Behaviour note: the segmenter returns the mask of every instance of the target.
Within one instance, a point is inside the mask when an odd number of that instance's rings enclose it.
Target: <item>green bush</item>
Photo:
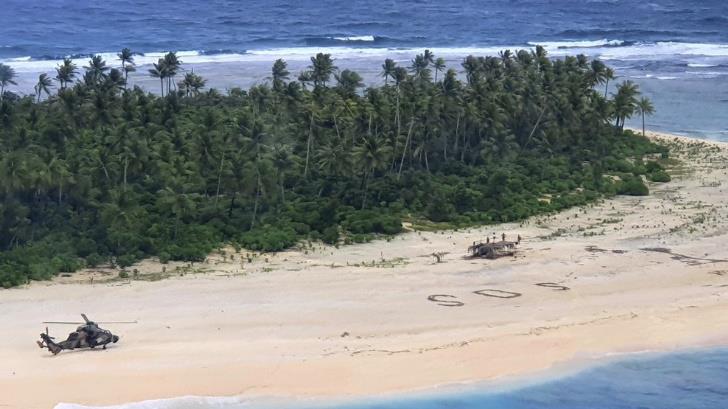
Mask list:
[[[116,258],[116,263],[119,267],[124,268],[128,267],[134,264],[137,260],[133,255],[121,255]]]
[[[289,227],[279,227],[266,225],[266,226],[254,229],[241,235],[237,241],[241,246],[252,250],[261,251],[279,251],[284,250],[292,246],[298,241],[299,237],[293,229]]]
[[[670,176],[667,172],[660,170],[656,171],[648,174],[648,179],[653,182],[658,182],[662,183],[671,181],[671,177]]]
[[[96,267],[100,265],[106,261],[106,259],[102,256],[97,253],[93,253],[88,255],[85,259],[86,261],[86,265],[89,267]]]
[[[332,226],[325,228],[321,236],[321,240],[329,244],[334,244],[338,243],[339,237],[339,230],[337,226]]]
[[[622,181],[618,184],[617,193],[622,195],[641,196],[645,196],[649,194],[649,190],[640,177],[630,177]]]

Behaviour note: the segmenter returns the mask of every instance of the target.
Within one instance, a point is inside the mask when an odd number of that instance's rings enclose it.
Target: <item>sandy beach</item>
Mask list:
[[[620,197],[523,222],[454,231],[406,233],[387,240],[336,248],[315,243],[277,254],[255,254],[230,248],[196,264],[144,262],[129,269],[131,279],[117,279],[118,271],[93,270],[0,292],[0,408],[47,409],[61,402],[102,405],[189,395],[211,396],[342,397],[422,390],[435,386],[528,375],[571,362],[581,362],[620,353],[728,344],[728,184],[728,144],[653,134],[671,144],[673,157],[681,161],[671,169],[672,182],[650,185],[650,197]],[[138,320],[136,324],[101,324],[121,336],[120,342],[106,350],[64,352],[55,357],[33,344],[47,321],[77,320],[81,311],[100,322]],[[490,260],[464,258],[471,242],[505,232],[509,240],[521,235],[524,239],[516,256]],[[51,334],[63,339],[74,326],[51,325]],[[439,264],[431,254],[444,253]]]

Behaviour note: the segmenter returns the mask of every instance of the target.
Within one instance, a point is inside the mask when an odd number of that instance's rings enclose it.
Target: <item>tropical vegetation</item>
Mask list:
[[[81,70],[68,58],[56,68],[56,88],[48,75],[39,77],[35,95],[20,98],[6,88],[14,84],[14,71],[1,63],[0,148],[0,285],[8,287],[103,263],[126,267],[143,257],[156,256],[163,260],[200,260],[224,242],[260,251],[281,251],[306,238],[338,245],[401,232],[404,221],[432,221],[453,227],[520,220],[533,215],[584,204],[609,194],[648,194],[642,175],[664,179],[663,170],[651,154],[668,155],[665,148],[623,128],[625,119],[638,112],[650,114],[633,83],[623,82],[609,98],[601,90],[614,75],[603,63],[580,56],[551,60],[540,46],[534,50],[505,51],[496,57],[466,57],[460,73],[427,50],[405,67],[389,59],[383,63],[382,85],[365,87],[361,76],[352,70],[339,70],[329,54],[314,55],[308,68],[294,79],[283,59],[274,62],[269,83],[225,93],[206,88],[205,79],[186,69],[175,53],[169,53],[144,72],[159,80],[159,95],[126,84],[135,67],[133,53],[123,49],[117,68],[95,55]]]

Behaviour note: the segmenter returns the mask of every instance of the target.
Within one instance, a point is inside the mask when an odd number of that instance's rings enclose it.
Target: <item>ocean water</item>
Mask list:
[[[646,354],[624,357],[615,361],[568,374],[545,375],[515,384],[495,386],[487,384],[477,384],[424,393],[334,402],[309,401],[287,402],[244,401],[234,398],[199,398],[189,397],[175,400],[153,401],[117,406],[112,409],[343,409],[723,409],[728,408],[728,349],[713,349],[665,354]],[[55,409],[81,409],[85,407],[60,404]]]
[[[331,52],[339,67],[357,69],[369,84],[381,83],[380,65],[388,57],[408,66],[413,56],[428,47],[447,60],[450,67],[460,68],[461,59],[468,55],[495,55],[502,49],[532,48],[537,44],[544,45],[553,57],[582,53],[603,59],[616,68],[621,80],[635,80],[656,105],[657,113],[648,119],[648,128],[713,139],[728,140],[728,1],[722,0],[369,0],[346,1],[332,0],[205,0],[124,0],[99,2],[87,0],[2,0],[0,7],[0,61],[14,67],[19,75],[19,85],[10,89],[20,93],[31,93],[39,72],[52,73],[60,58],[71,55],[81,67],[90,54],[103,54],[112,66],[118,64],[114,53],[126,46],[137,52],[138,65],[154,63],[165,51],[178,51],[184,66],[208,78],[208,86],[223,89],[265,82],[275,58],[286,58],[293,73],[303,70],[315,52]],[[154,92],[157,86],[142,67],[130,80]],[[628,125],[641,127],[641,122],[635,119]]]

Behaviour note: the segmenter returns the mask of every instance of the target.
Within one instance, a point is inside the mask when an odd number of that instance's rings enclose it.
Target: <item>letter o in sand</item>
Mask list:
[[[454,300],[445,300],[441,298],[458,298],[452,295],[431,295],[426,298],[430,301],[434,302],[441,306],[452,307],[459,307],[464,306],[464,303]]]
[[[484,289],[482,290],[475,291],[472,293],[484,296],[491,297],[507,299],[519,297],[523,294],[519,293],[494,289]]]

